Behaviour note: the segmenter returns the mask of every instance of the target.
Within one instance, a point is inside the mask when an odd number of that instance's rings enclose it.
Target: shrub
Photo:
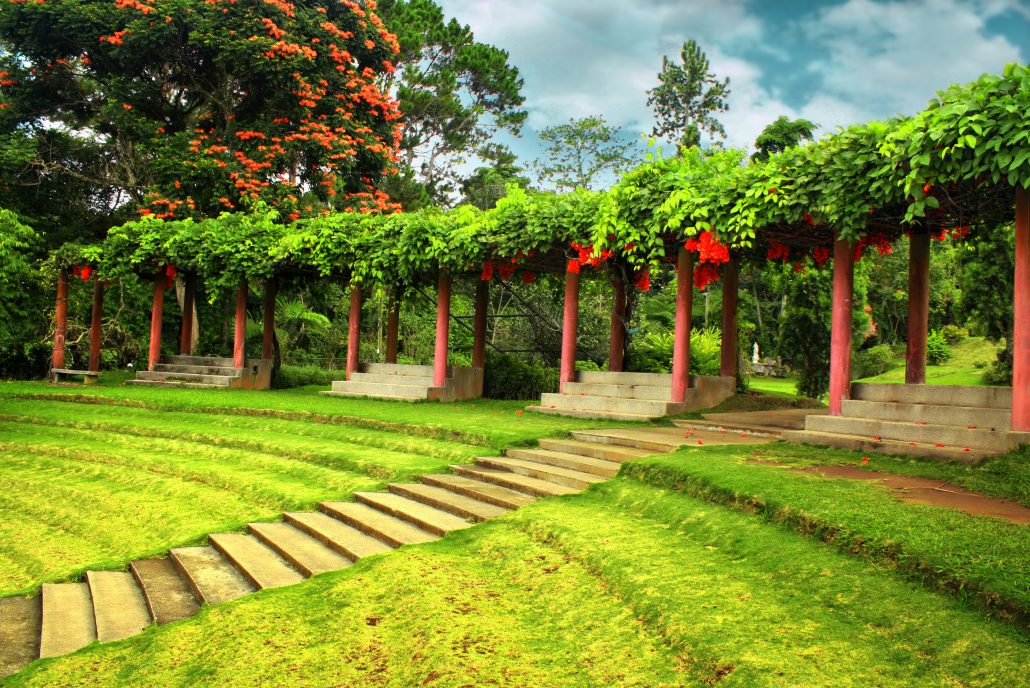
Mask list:
[[[578,371],[585,371],[590,372],[603,370],[600,365],[591,360],[577,360],[575,364],[575,369]]]
[[[951,358],[953,353],[940,330],[929,332],[927,339],[927,363],[933,365],[938,365],[942,364]]]
[[[963,328],[953,324],[949,324],[942,328],[941,333],[946,343],[953,345],[968,337],[970,333],[967,328]]]
[[[300,366],[284,365],[274,372],[272,380],[272,388],[283,389],[311,385],[329,386],[335,380],[342,380],[346,378],[346,370],[329,370],[316,366]]]
[[[884,373],[893,368],[898,367],[897,361],[889,344],[881,344],[861,351],[856,354],[854,361],[856,368],[857,377],[862,378],[875,376]]]
[[[528,363],[508,354],[488,352],[485,370],[484,387],[484,396],[493,399],[538,399],[542,393],[558,391],[558,370],[536,362]]]
[[[633,340],[626,363],[626,369],[637,372],[671,373],[674,337],[673,333],[649,333]],[[719,375],[721,368],[721,332],[715,328],[692,329],[690,344],[690,375]]]

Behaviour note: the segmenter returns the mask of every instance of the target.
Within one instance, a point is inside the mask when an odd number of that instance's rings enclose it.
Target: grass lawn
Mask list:
[[[367,559],[352,568],[288,588],[268,591],[204,612],[193,620],[150,629],[138,637],[37,664],[9,681],[16,686],[370,685],[673,686],[1018,686],[1030,656],[1026,636],[1006,622],[985,618],[953,598],[944,597],[873,565],[756,517],[622,476],[574,497],[548,500],[435,543]]]
[[[942,365],[928,365],[926,371],[926,384],[972,386],[981,386],[987,384],[982,380],[985,369],[995,360],[999,346],[981,337],[968,337],[952,345],[953,356]],[[905,384],[904,352],[901,357],[895,361],[899,366],[880,375],[866,378],[858,381],[865,382],[892,384]]]
[[[791,398],[797,398],[796,385],[796,379],[790,376],[779,378],[753,375],[748,380],[748,389],[752,391],[759,392],[769,395]]]

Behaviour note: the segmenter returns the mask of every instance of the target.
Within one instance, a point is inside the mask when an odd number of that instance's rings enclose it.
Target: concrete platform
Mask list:
[[[804,409],[781,409],[761,411],[702,414],[702,419],[679,419],[672,421],[678,427],[698,429],[708,429],[767,434],[779,438],[785,430],[800,430],[805,428],[806,417],[816,415],[824,415],[828,412],[826,408]]]

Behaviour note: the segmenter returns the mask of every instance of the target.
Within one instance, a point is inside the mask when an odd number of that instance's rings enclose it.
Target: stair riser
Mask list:
[[[284,521],[289,523],[298,529],[314,538],[332,550],[348,558],[352,561],[357,561],[360,557],[360,555],[343,544],[326,537],[319,530],[310,527],[302,521],[295,519],[287,512],[284,516]]]
[[[390,492],[441,510],[464,519],[471,519],[481,523],[485,519],[470,511],[459,506],[416,491],[405,489],[403,485],[389,485]],[[462,495],[467,497],[478,498],[471,495]],[[449,487],[456,494],[460,494]]]
[[[581,383],[605,385],[641,385],[659,387],[664,387],[671,390],[672,378],[670,374],[647,373],[594,371],[581,371],[576,374],[576,381]]]
[[[566,417],[589,418],[600,418],[619,421],[645,422],[657,417],[653,415],[632,414],[597,411],[552,408],[544,406],[529,406],[525,409],[530,412],[548,415],[558,415]]]
[[[357,396],[367,396],[371,397],[380,396],[400,397],[423,400],[428,399],[429,388],[412,385],[400,384],[387,384],[347,381],[335,381],[332,385],[332,391],[336,393],[345,393]]]
[[[932,426],[923,426],[857,418],[822,416],[810,416],[806,422],[806,430],[869,437],[879,437],[884,439],[931,444],[937,443],[960,448],[982,449],[992,451],[1007,451],[1009,447],[1008,433],[996,433],[986,430]]]
[[[425,520],[420,518],[416,515],[402,511],[368,498],[360,494],[355,494],[355,501],[363,503],[384,513],[404,521],[433,534],[443,538],[449,531]]]
[[[964,427],[974,425],[980,428],[993,428],[999,430],[1006,430],[1010,429],[1011,413],[1008,409],[919,404],[886,403],[857,400],[844,400],[843,405],[843,415],[847,417],[870,418],[889,421],[916,422]]]
[[[211,375],[229,377],[240,377],[242,373],[240,369],[229,367],[205,366],[185,366],[166,364],[156,364],[154,372],[181,375]]]
[[[487,457],[477,459],[477,464],[483,466],[512,472],[516,474],[534,478],[576,489],[585,489],[593,483],[568,476],[558,475],[550,473],[545,470],[524,466],[514,466],[494,461]]]
[[[140,371],[137,374],[137,380],[188,382],[229,387],[232,381],[240,376],[204,375],[169,373],[153,371]]]
[[[668,403],[663,401],[653,401],[630,399],[545,393],[541,397],[541,406],[548,407],[553,406],[559,409],[565,409],[636,414],[656,417],[667,415],[668,411]]]
[[[209,538],[212,546],[228,561],[259,591],[264,587],[259,579],[252,575],[244,565],[233,556],[231,552],[220,546],[216,540]]]
[[[973,464],[993,454],[982,450],[972,450],[968,452],[961,452],[954,449],[942,449],[924,445],[910,446],[906,444],[898,445],[889,445],[879,442],[843,436],[823,435],[814,438],[806,436],[808,431],[784,431],[784,439],[791,442],[855,451],[920,457],[946,461],[954,461]]]
[[[181,366],[208,366],[233,368],[235,364],[234,358],[203,357],[191,356],[166,356],[161,358],[159,362],[162,364]]]
[[[404,376],[388,374],[367,373],[361,372],[353,372],[351,376],[350,380],[354,382],[377,384],[409,385],[429,387],[433,386],[433,378],[431,375],[423,376]]]
[[[324,504],[320,504],[319,507],[323,512],[372,537],[376,538],[392,547],[400,547],[407,543],[391,536],[391,535],[377,528],[372,524],[367,523],[344,512],[338,511]]]
[[[443,488],[464,496],[482,501],[492,505],[514,510],[520,508],[524,504],[511,500],[507,500],[501,497],[488,493],[480,492],[470,487],[455,485],[440,481],[434,480],[433,476],[421,476],[419,480],[425,484]],[[479,480],[480,476],[469,476]],[[487,480],[482,480],[482,482],[492,482]]]
[[[1011,409],[1011,389],[1003,387],[974,387],[956,386],[853,383],[851,390],[851,398],[857,400],[917,404],[936,405],[944,404],[958,406],[1004,409]]]
[[[577,382],[566,382],[562,389],[563,394],[572,396],[581,395],[614,397],[618,398],[663,401],[668,401],[671,396],[671,388],[646,385],[629,385],[601,384]]]
[[[488,482],[493,484],[536,497],[548,497],[553,495],[545,491],[534,488],[536,487],[526,486],[512,480],[507,480],[503,474],[481,474],[473,472],[467,472],[458,467],[454,471],[460,475],[484,482]]]
[[[505,452],[507,457],[543,463],[550,465],[589,473],[606,478],[612,477],[618,473],[618,466],[608,467],[600,466],[540,453],[535,453],[531,450],[510,449]]]
[[[572,434],[575,439],[583,441],[627,447],[643,450],[656,453],[665,453],[671,450],[669,445],[656,442],[651,442],[644,440],[634,439],[604,435],[593,434],[589,431],[573,431]]]
[[[547,439],[540,439],[539,446],[544,449],[569,453],[620,463],[637,458],[637,456],[623,452],[613,446],[596,443],[592,443],[587,446],[582,446],[570,441]]]
[[[432,378],[434,375],[434,367],[430,365],[417,365],[374,363],[367,363],[362,366],[361,372],[380,375],[392,375],[400,377],[427,377]],[[447,377],[452,377],[452,367],[447,367]]]

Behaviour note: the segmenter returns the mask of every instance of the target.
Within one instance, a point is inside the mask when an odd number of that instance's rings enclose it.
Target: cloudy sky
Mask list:
[[[600,114],[632,135],[651,131],[653,116],[646,104],[646,91],[656,85],[662,55],[677,56],[685,39],[695,38],[706,52],[718,77],[730,77],[730,110],[721,117],[731,146],[749,147],[765,125],[780,115],[806,118],[820,124],[820,132],[833,131],[837,126],[918,112],[940,87],[972,80],[984,72],[999,72],[1008,62],[1030,62],[1030,0],[440,0],[446,14],[470,26],[478,40],[506,49],[525,80],[524,93],[529,116],[522,140],[508,142],[524,162],[538,158],[541,149],[535,132],[573,117]]]

